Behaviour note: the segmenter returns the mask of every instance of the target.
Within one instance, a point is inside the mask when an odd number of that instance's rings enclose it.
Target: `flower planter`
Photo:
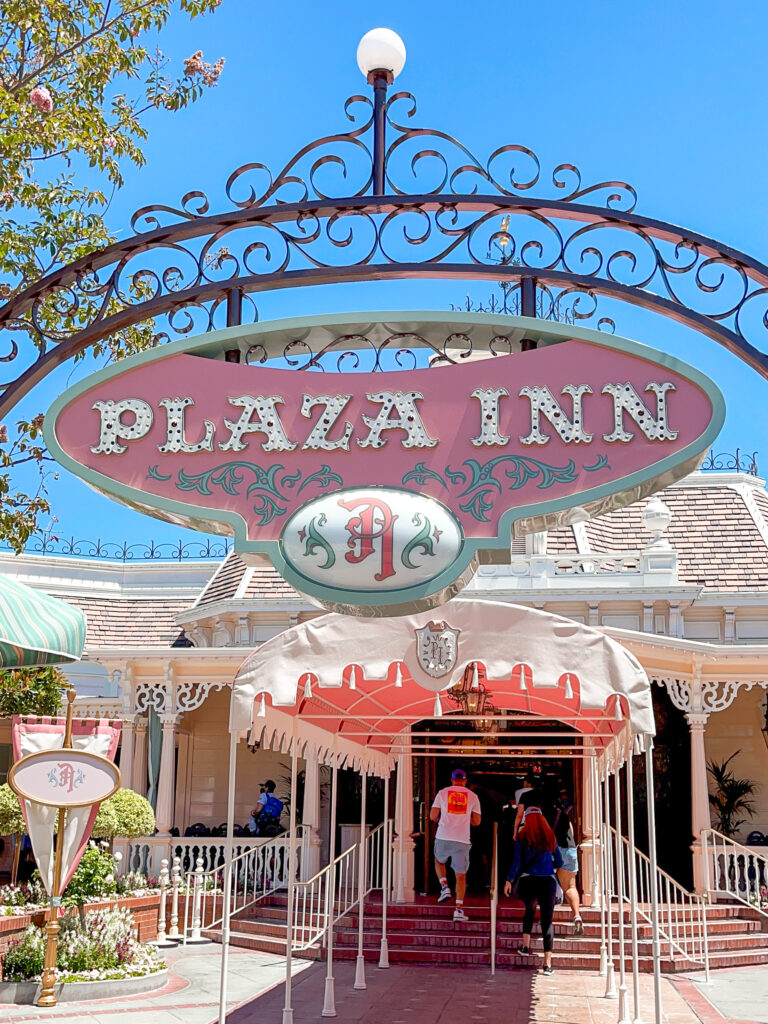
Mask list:
[[[153,973],[137,977],[97,981],[79,981],[55,984],[54,989],[58,1003],[105,999],[156,991],[166,984],[168,976],[167,968]],[[35,1003],[40,994],[41,983],[31,982],[0,982],[0,1004],[15,1004],[30,1005]]]

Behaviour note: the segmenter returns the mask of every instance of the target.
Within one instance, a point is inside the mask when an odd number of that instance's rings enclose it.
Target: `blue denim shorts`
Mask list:
[[[568,848],[558,847],[560,853],[562,858],[562,869],[575,874],[578,873],[578,852],[576,848]]]
[[[436,839],[434,845],[434,854],[437,861],[442,864],[446,864],[450,860],[453,871],[457,874],[466,874],[469,866],[471,844],[454,841]]]

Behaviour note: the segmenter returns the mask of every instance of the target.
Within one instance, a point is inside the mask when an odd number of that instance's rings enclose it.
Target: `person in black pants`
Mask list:
[[[514,884],[520,898],[525,904],[522,945],[519,951],[524,956],[531,956],[531,936],[536,904],[539,905],[545,964],[543,973],[550,975],[554,973],[552,965],[553,935],[552,923],[556,893],[556,869],[562,867],[562,858],[553,832],[539,807],[530,807],[525,811],[522,824],[518,832],[513,859],[504,889],[505,895],[510,896]]]

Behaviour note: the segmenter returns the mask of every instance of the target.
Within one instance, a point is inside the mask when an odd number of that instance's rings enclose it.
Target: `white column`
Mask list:
[[[171,714],[160,714],[162,725],[162,740],[156,811],[156,826],[160,835],[168,836],[174,823],[175,781],[175,732],[178,716]]]
[[[397,764],[397,778],[395,820],[395,828],[397,833],[396,858],[395,903],[413,902],[415,898],[414,885],[414,858],[413,853],[415,845],[411,837],[413,826],[413,793],[412,760],[410,753],[398,755]]]
[[[582,842],[580,846],[580,874],[583,892],[582,903],[586,906],[599,906],[599,883],[597,867],[597,860],[599,848],[599,836],[597,824],[597,810],[595,806],[595,791],[594,778],[596,770],[595,757],[590,756],[583,760],[582,799]]]
[[[704,734],[708,713],[686,713],[690,730],[691,752],[691,798],[692,816],[691,829],[694,839],[691,847],[693,858],[694,891],[698,893],[705,892],[705,875],[702,855],[701,834],[703,830],[711,827],[708,793],[707,773]]]
[[[148,731],[147,718],[142,716],[137,718],[135,722],[135,734],[132,773],[132,788],[143,797],[147,796],[148,788],[147,765],[147,749]]]
[[[301,880],[305,881],[313,877],[320,869],[322,838],[320,832],[320,809],[321,799],[320,776],[320,765],[317,757],[308,753],[306,758],[305,777],[302,816],[302,824],[309,832],[307,849],[307,855],[301,862]]]
[[[120,744],[120,760],[121,782],[122,788],[133,789],[133,776],[136,722],[132,716],[122,721]]]

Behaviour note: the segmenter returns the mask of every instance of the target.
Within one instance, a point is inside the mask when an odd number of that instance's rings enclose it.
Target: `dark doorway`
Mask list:
[[[449,785],[452,768],[461,767],[467,772],[469,786],[475,787],[481,804],[483,823],[472,831],[472,851],[467,882],[469,893],[482,894],[490,889],[494,822],[498,823],[498,867],[500,881],[505,878],[512,856],[513,830],[517,792],[524,787],[526,777],[532,773],[537,782],[548,783],[556,790],[565,787],[575,800],[578,824],[581,770],[579,763],[566,755],[576,736],[570,727],[561,723],[532,717],[529,721],[514,720],[508,725],[510,730],[519,731],[529,724],[531,732],[562,732],[564,746],[547,758],[538,757],[535,738],[531,736],[531,748],[523,747],[524,740],[514,741],[520,752],[512,755],[500,751],[497,758],[493,752],[494,745],[509,747],[509,741],[478,733],[470,722],[457,718],[448,719],[453,737],[441,737],[439,742],[449,756],[430,756],[416,759],[414,792],[418,800],[416,864],[416,890],[425,894],[436,894],[439,887],[432,865],[432,851],[436,826],[429,821],[429,810],[438,790]],[[415,731],[447,732],[446,717],[439,721],[427,721],[416,726]],[[482,748],[489,749],[480,757]]]
[[[691,889],[693,884],[691,846],[693,839],[691,828],[691,767],[690,732],[683,712],[674,706],[665,687],[652,684],[651,689],[657,734],[654,741],[655,808],[656,816],[658,865],[686,888]],[[644,758],[637,757],[635,761],[635,812],[637,845],[643,852],[648,853],[647,810],[647,789]]]

